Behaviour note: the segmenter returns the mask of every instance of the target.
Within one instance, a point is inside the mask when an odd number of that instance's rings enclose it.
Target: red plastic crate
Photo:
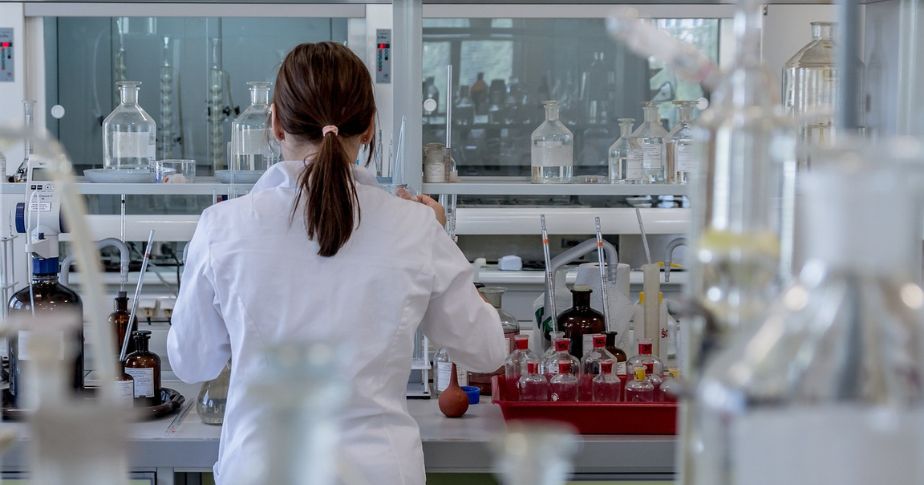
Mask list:
[[[664,435],[675,435],[677,427],[677,403],[640,403],[548,402],[532,402],[510,401],[504,399],[505,383],[505,376],[493,376],[492,402],[500,406],[505,421],[534,420],[565,422],[575,427],[578,433],[587,435],[598,434]]]

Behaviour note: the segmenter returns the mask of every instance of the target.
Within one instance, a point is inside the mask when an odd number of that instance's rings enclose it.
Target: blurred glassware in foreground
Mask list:
[[[834,48],[833,33],[835,26],[832,22],[811,22],[812,41],[803,47],[785,64],[783,72],[783,103],[788,112],[797,118],[800,129],[800,140],[804,148],[814,145],[826,146],[832,143],[834,132],[834,112],[838,74],[834,65]],[[808,164],[807,157],[803,151],[799,164]]]
[[[542,422],[534,421],[529,423],[519,422],[508,423],[506,432],[493,442],[494,453],[497,457],[496,470],[504,485],[564,485],[572,470],[571,461],[578,448],[576,437],[573,429],[561,423]]]

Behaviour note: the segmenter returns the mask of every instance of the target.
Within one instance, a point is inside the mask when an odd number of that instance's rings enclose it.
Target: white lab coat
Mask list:
[[[255,458],[253,444],[262,431],[260,420],[265,414],[264,403],[244,399],[244,384],[263,364],[258,353],[266,344],[296,341],[339,341],[351,344],[355,361],[349,367],[351,398],[342,411],[342,431],[339,458],[372,484],[423,484],[425,480],[422,448],[417,424],[407,411],[405,395],[413,348],[413,337],[419,326],[431,340],[449,348],[454,359],[476,371],[491,372],[503,364],[506,349],[497,313],[477,295],[469,263],[435,219],[432,209],[386,194],[363,169],[355,172],[362,221],[345,246],[332,258],[317,256],[318,245],[307,238],[301,207],[290,226],[290,215],[303,162],[282,162],[269,169],[249,195],[205,209],[192,239],[168,338],[168,354],[171,367],[181,380],[192,383],[213,379],[232,356],[231,382],[221,437],[219,459],[214,468],[217,483],[230,483],[233,477],[222,478],[222,473]]]

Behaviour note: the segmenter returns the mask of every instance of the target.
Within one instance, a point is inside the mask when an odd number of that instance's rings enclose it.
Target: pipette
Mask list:
[[[651,265],[651,255],[646,233],[644,228],[642,216],[639,208],[637,206],[635,209],[639,225],[642,241],[647,263]]]
[[[607,293],[607,279],[605,266],[604,247],[602,234],[600,217],[595,217],[595,228],[596,242],[599,270],[601,281],[601,291],[602,305],[606,327],[608,331],[610,327],[610,317]],[[610,264],[614,265],[618,262],[610,261]]]
[[[142,264],[132,303],[129,321],[122,344],[119,356],[119,361],[122,362],[125,360],[128,346],[132,333],[131,328],[135,319],[141,291],[143,286],[145,273],[149,262],[152,248],[155,231],[151,229],[143,257]]]
[[[552,331],[557,331],[557,315],[555,297],[555,287],[554,276],[551,269],[551,261],[549,245],[549,240],[546,223],[545,215],[540,216],[541,233],[545,263],[546,289],[552,323]]]

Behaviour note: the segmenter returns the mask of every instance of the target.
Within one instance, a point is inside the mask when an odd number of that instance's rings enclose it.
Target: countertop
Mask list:
[[[447,419],[439,412],[436,400],[408,400],[409,411],[419,424],[428,472],[491,472],[493,461],[489,443],[505,428],[499,407],[490,403],[490,398],[482,395],[482,402],[469,408],[468,412],[462,419]],[[186,398],[185,407],[191,408],[179,421],[173,416],[154,421],[139,423],[132,425],[130,464],[133,469],[170,468],[187,471],[208,471],[217,458],[220,427],[201,423],[193,405],[200,386],[165,380],[163,386],[179,390]],[[675,438],[671,436],[623,436],[601,435],[580,437],[581,450],[575,463],[575,473],[595,477],[629,477],[668,478],[673,471]],[[3,471],[24,470],[28,443],[24,437],[3,455]],[[2,426],[19,428],[24,436],[26,429],[24,424],[4,422]]]

